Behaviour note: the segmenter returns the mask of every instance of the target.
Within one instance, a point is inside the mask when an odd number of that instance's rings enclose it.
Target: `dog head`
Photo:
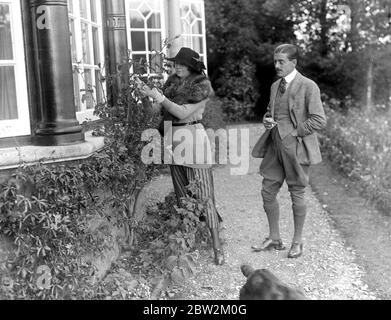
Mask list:
[[[247,281],[240,291],[240,300],[305,300],[307,299],[300,291],[290,288],[279,280],[276,276],[266,269],[260,269],[254,270],[251,266],[247,265],[242,265],[241,270],[244,275],[247,279]]]

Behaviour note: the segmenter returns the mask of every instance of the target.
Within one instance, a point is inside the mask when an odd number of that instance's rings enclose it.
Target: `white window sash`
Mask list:
[[[92,21],[91,12],[91,1],[86,1],[87,5],[87,19],[82,17],[81,17],[79,0],[73,0],[73,13],[68,13],[74,22],[75,32],[74,32],[76,51],[76,63],[73,61],[73,68],[76,68],[80,70],[77,76],[79,90],[86,89],[84,72],[86,69],[90,71],[91,75],[91,80],[94,92],[93,97],[95,103],[97,103],[97,90],[102,90],[99,84],[95,74],[98,70],[104,75],[104,57],[103,24],[101,2],[100,0],[95,0],[94,2],[96,7],[97,21],[95,22]],[[81,110],[76,113],[76,117],[80,124],[81,123],[100,119],[94,115],[94,109],[87,109],[87,102],[82,103],[82,98],[85,92],[79,91],[79,100],[78,102]],[[88,32],[89,58],[90,64],[83,60],[83,51],[81,27],[82,23],[86,24]],[[99,62],[101,63],[101,68],[94,64],[94,46],[92,28],[98,29]],[[104,98],[106,92],[104,85],[101,94]]]
[[[125,0],[126,20],[127,39],[128,43],[128,49],[131,55],[145,55],[148,64],[150,63],[149,56],[153,52],[149,51],[134,51],[131,44],[131,31],[144,31],[145,43],[145,48],[152,49],[148,47],[148,32],[161,32],[161,40],[164,41],[167,37],[166,27],[165,23],[166,19],[166,15],[164,3],[164,0],[154,0],[159,2],[159,8],[161,16],[161,28],[132,28],[130,18],[130,2],[133,0]],[[150,68],[147,69],[147,74],[144,74],[144,76],[150,76],[155,74],[150,72]],[[167,48],[164,48],[163,53],[167,54]],[[130,72],[133,73],[134,69],[132,65]]]
[[[12,43],[14,58],[14,60],[0,60],[0,66],[13,66],[15,74],[15,82],[18,115],[18,119],[12,120],[0,120],[0,138],[4,138],[16,136],[26,136],[31,134],[29,108],[26,73],[26,69],[24,51],[23,30],[21,12],[20,1],[0,0],[0,4],[6,4],[10,6],[11,27]]]
[[[191,48],[194,48],[193,37],[197,37],[202,38],[203,47],[204,51],[203,53],[199,53],[203,60],[206,67],[208,62],[207,59],[207,53],[206,32],[205,10],[205,8],[204,1],[200,0],[181,0],[180,3],[181,7],[185,4],[191,5],[192,3],[199,4],[201,8],[202,20],[201,18],[202,24],[202,32],[199,34],[193,34],[191,29],[189,33],[183,33],[182,36],[189,37],[190,39],[190,44]],[[182,18],[181,16],[181,20],[183,20]],[[181,22],[181,26],[182,28],[182,24]]]

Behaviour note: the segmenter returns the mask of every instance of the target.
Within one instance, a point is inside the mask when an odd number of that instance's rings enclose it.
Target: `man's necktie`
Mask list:
[[[286,91],[287,86],[287,82],[286,82],[285,78],[282,78],[279,86],[279,91],[282,96]]]

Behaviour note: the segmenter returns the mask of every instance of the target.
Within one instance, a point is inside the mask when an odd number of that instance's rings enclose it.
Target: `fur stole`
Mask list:
[[[175,74],[170,76],[163,87],[163,91],[166,97],[173,102],[177,104],[196,103],[206,99],[212,94],[212,90],[210,82],[206,76],[202,75],[192,75],[185,79],[186,80],[182,80]]]
[[[175,103],[180,105],[188,103],[197,103],[202,101],[214,94],[211,84],[208,78],[204,75],[191,75],[183,81],[175,74],[169,77],[163,87],[163,92],[166,97],[171,101]],[[178,119],[166,111],[164,111],[163,117],[163,121],[173,121]]]

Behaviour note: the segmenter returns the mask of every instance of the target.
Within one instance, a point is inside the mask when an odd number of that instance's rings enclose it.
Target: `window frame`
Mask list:
[[[180,0],[180,9],[181,11],[183,5],[188,4],[186,5],[190,5],[193,3],[199,4],[201,8],[202,33],[198,36],[202,39],[202,43],[204,52],[202,53],[199,52],[200,56],[203,60],[204,63],[207,69],[208,62],[207,59],[207,52],[206,31],[205,10],[205,5],[203,0]],[[183,46],[187,46],[194,50],[195,50],[193,43],[193,39],[196,35],[192,33],[185,33],[183,29],[182,21],[186,19],[181,14],[180,20],[181,18],[181,34],[182,42]],[[188,37],[191,38],[191,44],[186,44],[184,38],[184,37]]]
[[[18,119],[6,120],[0,120],[0,139],[19,136],[26,136],[31,135],[30,113],[28,95],[27,76],[24,47],[24,41],[22,17],[20,1],[16,0],[0,0],[0,4],[4,4],[9,5],[10,11],[10,19],[13,56],[13,60],[0,60],[0,66],[14,66],[16,98],[16,106],[18,115]]]
[[[103,31],[103,16],[101,0],[92,0],[95,5],[96,22],[92,21],[91,0],[86,0],[86,6],[87,18],[81,16],[80,7],[80,0],[68,0],[68,12],[70,32],[73,32],[70,27],[72,20],[74,25],[74,35],[73,33],[75,48],[73,48],[73,43],[71,43],[72,57],[72,68],[74,83],[74,89],[76,108],[76,117],[80,124],[100,119],[93,114],[97,100],[97,91],[100,90],[103,100],[106,96],[106,89],[104,85],[99,88],[100,85],[95,73],[99,72],[104,78],[105,70],[104,65],[105,57]],[[85,76],[85,70],[90,70],[91,76],[91,84],[93,88],[93,100],[94,108],[87,109],[87,101],[83,101],[83,92],[80,90],[86,90],[85,85],[86,81]],[[83,58],[83,50],[82,27],[84,23],[87,27],[88,33],[89,63],[85,62]],[[98,63],[96,65],[94,59],[95,55],[93,33],[93,27],[98,30],[98,47],[99,52]],[[72,2],[73,13],[70,10],[69,2]],[[73,54],[74,50],[76,55],[76,63],[74,60]],[[75,71],[78,70],[76,75],[77,83],[75,83]]]
[[[151,55],[153,51],[148,51],[148,36],[148,32],[161,32],[161,39],[162,43],[167,38],[166,17],[166,11],[165,0],[152,0],[159,2],[160,11],[161,17],[160,15],[161,24],[160,28],[148,28],[148,26],[141,28],[132,28],[131,26],[130,9],[131,11],[130,4],[131,0],[125,0],[126,20],[126,29],[128,45],[128,49],[132,59],[134,55],[145,55],[147,59],[147,63],[149,64],[149,55]],[[132,44],[132,40],[131,35],[132,31],[144,31],[145,41],[145,45],[146,51],[133,51]],[[150,68],[148,68],[146,73],[142,76],[152,76],[157,74],[152,72],[151,72]],[[132,64],[130,71],[133,75],[134,72],[134,68]],[[167,55],[167,48],[163,48],[163,53]],[[162,60],[162,69],[164,68]]]

